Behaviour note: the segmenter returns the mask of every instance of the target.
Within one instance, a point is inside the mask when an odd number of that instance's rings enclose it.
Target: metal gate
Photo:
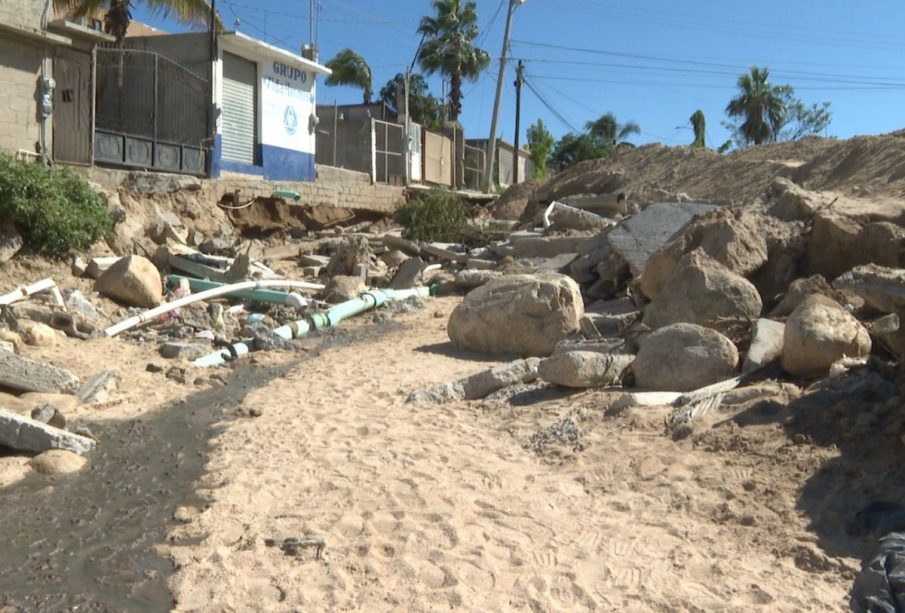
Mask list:
[[[410,127],[411,128],[410,139],[410,180],[415,183],[420,183],[423,179],[422,162],[422,125],[413,123]]]
[[[483,149],[464,144],[464,185],[465,189],[477,191],[482,191],[482,180],[484,173],[485,157],[485,153]]]
[[[165,171],[205,174],[205,153],[204,142],[208,133],[207,113],[210,100],[208,80],[173,61],[154,52],[135,49],[97,48],[95,150],[95,162]]]
[[[255,63],[224,51],[223,57],[222,146],[222,158],[227,160],[251,165],[255,164],[256,124],[257,126],[256,103],[257,67]]]
[[[56,85],[53,96],[53,157],[55,161],[69,163],[90,165],[92,161],[91,143],[92,121],[92,88],[91,57],[89,53],[66,49],[58,49],[54,59],[53,74]]]
[[[372,119],[372,180],[375,182],[401,185],[403,181],[405,160],[404,151],[404,129],[402,125]]]
[[[453,186],[452,169],[452,139],[424,129],[424,178],[426,182],[447,186]]]

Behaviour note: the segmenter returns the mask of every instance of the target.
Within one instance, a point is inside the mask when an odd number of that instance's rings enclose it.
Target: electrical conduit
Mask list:
[[[379,307],[389,301],[399,301],[414,297],[427,297],[432,292],[428,286],[403,290],[388,289],[367,291],[357,298],[341,303],[322,313],[313,313],[308,319],[299,320],[274,329],[273,333],[286,340],[304,337],[312,330],[318,330],[335,326],[345,319]],[[202,367],[210,367],[222,365],[227,361],[250,353],[250,347],[245,342],[236,342],[227,349],[221,349],[195,360],[194,365]]]

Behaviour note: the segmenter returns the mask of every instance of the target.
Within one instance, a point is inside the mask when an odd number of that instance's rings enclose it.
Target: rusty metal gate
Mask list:
[[[205,174],[205,141],[208,132],[207,113],[210,100],[208,79],[157,53],[138,49],[98,48],[97,53],[95,151],[95,162],[170,172]]]
[[[372,118],[372,180],[377,183],[385,183],[393,185],[402,185],[405,171],[404,138],[404,129],[402,125],[390,123]]]

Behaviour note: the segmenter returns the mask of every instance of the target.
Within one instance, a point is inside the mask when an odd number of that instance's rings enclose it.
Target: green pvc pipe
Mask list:
[[[414,288],[405,290],[371,290],[355,298],[337,305],[324,312],[312,314],[308,317],[274,329],[273,333],[286,340],[304,337],[312,330],[319,330],[337,325],[345,319],[379,307],[390,301],[399,301],[414,297],[425,297],[436,294],[434,286]],[[202,367],[210,367],[222,365],[232,357],[239,357],[250,352],[251,348],[245,342],[238,342],[231,345],[230,349],[221,349],[195,360],[194,365]]]
[[[280,199],[291,199],[297,202],[300,200],[300,193],[296,191],[286,190],[275,190],[272,194],[271,198]]]
[[[262,289],[253,289],[241,290],[229,293],[229,297],[251,301],[285,305],[290,304],[287,301],[292,294],[284,291],[260,288]],[[172,285],[178,285],[183,278],[188,281],[190,289],[194,292],[199,292],[226,285],[226,284],[218,282],[187,277],[179,275],[168,275],[166,278],[168,283]]]

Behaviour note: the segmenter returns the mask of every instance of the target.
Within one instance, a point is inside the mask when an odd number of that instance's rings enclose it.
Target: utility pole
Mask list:
[[[496,154],[496,133],[499,110],[502,94],[512,21],[516,7],[522,4],[527,0],[510,0],[507,18],[505,26],[498,78],[489,139],[488,140],[488,150],[485,158],[484,181],[485,193],[491,193],[493,186],[493,180],[492,171],[494,166]]]
[[[519,184],[520,145],[520,117],[521,89],[524,79],[524,62],[519,59],[516,70],[516,79],[514,83],[516,90],[515,127],[514,146],[515,150],[514,159],[513,184]]]

